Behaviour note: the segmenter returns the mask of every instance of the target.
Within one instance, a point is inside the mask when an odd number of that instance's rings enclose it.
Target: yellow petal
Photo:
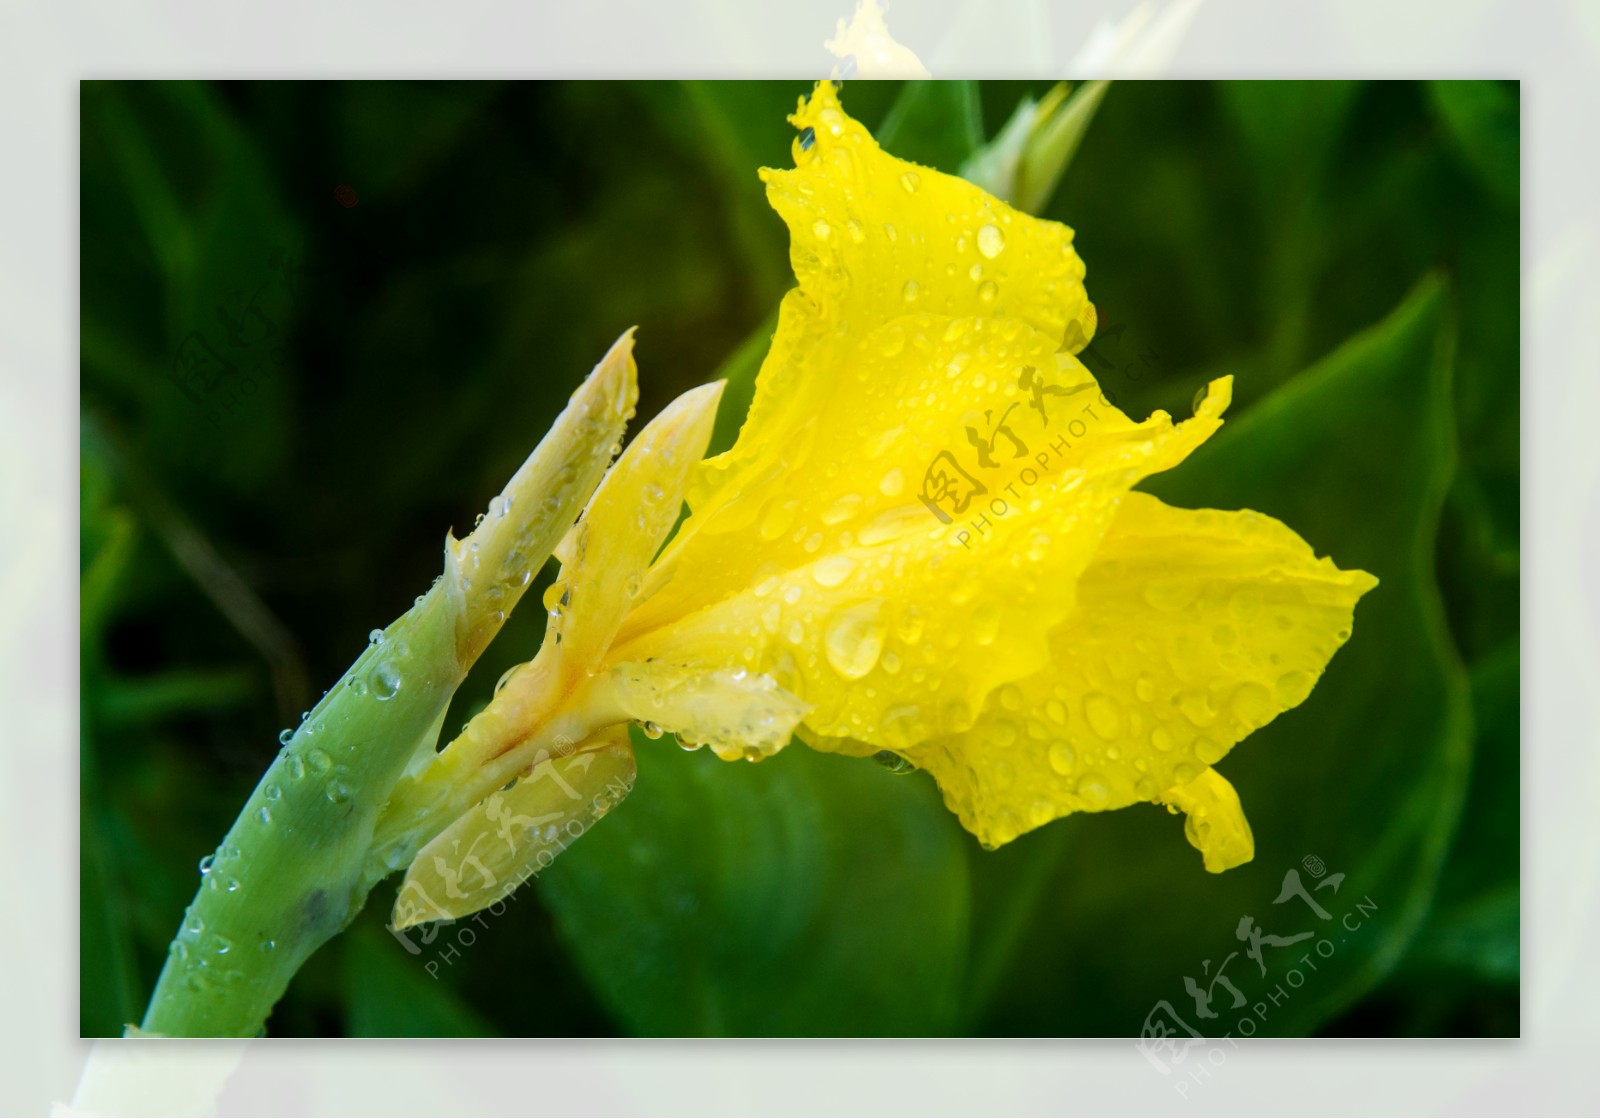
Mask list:
[[[457,637],[463,664],[470,665],[499,629],[529,583],[596,488],[633,410],[637,395],[632,329],[619,338],[576,392],[542,441],[495,499],[472,533],[460,542],[449,536],[446,545],[446,578],[464,605]]]
[[[972,730],[922,745],[906,756],[930,771],[964,825],[993,847],[1069,812],[1106,810],[1161,798],[1175,787],[1188,785],[1252,731],[1304,700],[1334,653],[1349,636],[1354,604],[1377,581],[1362,571],[1340,571],[1281,523],[1257,513],[1178,510],[1135,492],[1125,498],[1098,554],[1079,580],[1080,609],[1051,634],[1049,667],[992,693]]]
[[[921,476],[960,439],[959,410],[971,402],[1003,403],[1020,391],[1011,381],[963,390],[893,412],[888,433],[873,447],[823,457],[825,446],[794,445],[791,471],[747,492],[768,502],[762,518],[733,532],[686,532],[669,552],[674,572],[622,627],[614,658],[641,662],[653,658],[706,669],[736,667],[767,676],[811,706],[801,734],[822,749],[904,749],[929,737],[965,730],[993,688],[1042,669],[1049,660],[1048,633],[1071,613],[1078,599],[1077,578],[1095,555],[1125,493],[1142,476],[1172,466],[1216,429],[1229,394],[1225,380],[1207,397],[1197,417],[1175,427],[1163,412],[1137,426],[1099,400],[1082,423],[1059,408],[1053,430],[1031,408],[1013,426],[1027,453],[1018,456],[1002,439],[986,468],[970,455],[948,459],[985,490],[984,504],[958,512],[946,501],[926,503]],[[841,415],[882,415],[905,380],[926,375],[917,360],[879,354],[835,394]],[[971,357],[967,371],[989,369],[998,377],[1009,351],[997,345],[986,358]],[[871,485],[872,478],[917,471],[919,482],[901,486]],[[952,346],[973,344],[968,336],[929,349],[942,359]],[[769,531],[774,509],[781,513],[783,532]],[[975,333],[1001,327],[972,319]]]
[[[580,744],[572,755],[544,759],[509,789],[495,792],[465,813],[421,850],[408,870],[394,907],[393,926],[399,930],[427,921],[461,918],[496,903],[544,868],[627,795],[635,781],[635,763],[625,727],[615,727]]]
[[[838,428],[856,419],[833,401],[835,386],[848,374],[851,355],[868,334],[908,314],[941,320],[977,317],[1015,321],[1074,353],[1086,345],[1094,330],[1094,314],[1083,285],[1084,265],[1072,247],[1072,229],[1016,211],[965,180],[885,154],[863,126],[844,113],[832,83],[822,82],[791,120],[802,132],[793,145],[794,170],[763,170],[770,202],[790,228],[792,264],[800,287],[784,298],[773,346],[761,369],[749,416],[734,449],[705,463],[688,499],[698,513],[741,489],[744,482],[784,456],[786,439],[820,414],[839,418]],[[946,323],[908,322],[908,340],[931,325],[937,338]],[[883,333],[878,343],[895,346],[897,335]]]
[[[619,664],[611,671],[616,703],[628,718],[676,735],[687,746],[709,745],[721,758],[755,758],[773,754],[786,745],[807,706],[781,688],[770,677],[751,674],[746,669],[698,670],[657,661]]]
[[[1185,835],[1189,842],[1201,852],[1206,870],[1217,874],[1250,861],[1254,854],[1253,836],[1242,810],[1237,793],[1229,782],[1214,770],[1208,768],[1192,781],[1169,790],[1159,796],[1161,801],[1186,814]]]
[[[630,443],[626,451],[606,475],[577,525],[562,543],[562,570],[545,595],[550,614],[546,643],[558,647],[566,672],[574,676],[594,668],[641,589],[644,573],[680,514],[687,478],[707,448],[724,382],[720,381],[685,392],[657,415]]]

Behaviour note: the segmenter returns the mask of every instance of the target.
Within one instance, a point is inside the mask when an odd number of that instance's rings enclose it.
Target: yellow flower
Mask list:
[[[966,181],[890,157],[840,106],[834,84],[821,83],[795,116],[794,170],[763,170],[770,201],[789,226],[798,287],[787,295],[748,417],[733,449],[701,463],[721,385],[689,392],[634,439],[557,553],[564,567],[546,602],[553,612],[545,647],[419,781],[462,817],[441,839],[459,853],[517,806],[562,814],[553,782],[484,799],[485,793],[549,760],[535,750],[607,759],[600,769],[632,782],[631,753],[613,728],[630,719],[733,758],[769,756],[796,734],[816,749],[865,756],[891,750],[930,774],[965,827],[992,848],[1065,814],[1151,802],[1188,815],[1187,834],[1213,872],[1248,861],[1254,846],[1235,791],[1214,768],[1243,737],[1303,700],[1351,629],[1354,603],[1377,582],[1363,571],[1341,571],[1282,524],[1258,513],[1173,509],[1131,487],[1177,464],[1221,426],[1231,379],[1214,381],[1182,424],[1160,411],[1136,424],[1113,406],[1077,357],[1096,325],[1070,228],[1020,213]],[[658,557],[683,494],[693,510]]]

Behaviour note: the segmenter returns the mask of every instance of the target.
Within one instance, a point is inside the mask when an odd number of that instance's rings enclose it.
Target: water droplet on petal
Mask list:
[[[886,496],[893,497],[898,496],[904,489],[904,475],[900,468],[896,467],[892,469],[879,480],[879,490]]]
[[[1290,708],[1302,702],[1311,692],[1314,682],[1312,677],[1303,671],[1292,670],[1280,676],[1275,685],[1275,695],[1281,707]]]
[[[1107,804],[1110,798],[1110,790],[1104,780],[1096,774],[1090,773],[1083,776],[1078,782],[1076,794],[1090,810],[1102,808]]]
[[[920,184],[920,177],[916,171],[907,171],[901,177],[901,184],[908,193],[915,193]]]
[[[878,620],[879,604],[873,601],[860,604],[836,615],[827,625],[824,643],[826,656],[831,666],[846,679],[858,679],[867,674],[877,663],[884,647],[885,635],[883,627]]]
[[[279,744],[287,745],[292,739],[295,732],[291,729],[285,729],[280,732],[278,738]]]
[[[847,556],[841,555],[833,555],[824,558],[816,563],[812,570],[813,578],[819,586],[830,588],[840,586],[852,573],[856,567],[856,562]]]
[[[1091,728],[1101,738],[1109,740],[1116,738],[1122,730],[1122,713],[1114,700],[1102,693],[1092,693],[1084,699],[1085,717]]]
[[[198,865],[199,873],[203,876],[209,874],[215,861],[215,854],[208,854],[201,859]]]
[[[884,750],[873,755],[873,760],[891,773],[898,775],[903,775],[916,772],[918,767],[913,763],[901,755],[892,751]]]
[[[919,297],[920,291],[920,287],[916,280],[908,280],[903,287],[902,292],[903,297],[906,302],[913,302]]]
[[[1049,753],[1049,761],[1052,769],[1057,773],[1064,776],[1073,774],[1076,764],[1076,754],[1070,744],[1064,741],[1057,741],[1050,746]]]
[[[1247,682],[1238,687],[1231,697],[1230,705],[1235,716],[1249,728],[1254,729],[1267,724],[1278,712],[1267,689],[1259,683]]]
[[[995,225],[987,224],[979,229],[977,236],[977,246],[979,251],[984,257],[992,259],[1002,251],[1005,245],[1004,233]]]
[[[992,303],[997,296],[998,292],[997,285],[992,281],[985,281],[978,287],[978,295],[981,301],[988,303]]]

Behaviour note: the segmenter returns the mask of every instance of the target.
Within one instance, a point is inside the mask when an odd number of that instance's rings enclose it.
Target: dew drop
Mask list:
[[[978,287],[978,295],[981,301],[988,303],[992,303],[997,296],[998,290],[997,285],[992,281],[985,281]]]
[[[272,822],[272,814],[270,809],[267,805],[262,805],[256,810],[255,817],[258,822],[263,825],[270,825]]]
[[[1206,737],[1201,736],[1196,738],[1193,744],[1193,748],[1195,755],[1199,760],[1207,765],[1212,765],[1220,761],[1227,754],[1227,747]]]
[[[1163,752],[1169,752],[1175,747],[1175,741],[1170,731],[1165,726],[1159,726],[1151,733],[1151,744],[1157,750]]]
[[[759,530],[763,539],[769,541],[775,540],[787,532],[794,522],[798,502],[792,499],[779,502],[775,502],[768,506],[763,517]]]
[[[904,775],[916,772],[918,767],[900,754],[887,750],[882,750],[873,755],[873,760],[891,773],[897,775]]]
[[[328,800],[335,804],[343,804],[349,801],[352,795],[349,787],[341,781],[336,780],[328,783],[325,791]]]
[[[824,649],[828,662],[844,678],[854,680],[865,676],[877,663],[884,647],[885,631],[878,619],[879,605],[876,601],[857,605],[837,615],[828,625],[825,632]]]
[[[827,588],[840,586],[855,570],[857,562],[845,555],[831,555],[820,560],[813,566],[812,573],[813,578],[818,585]]]
[[[641,726],[642,733],[648,738],[652,740],[658,740],[663,737],[664,732],[662,728],[652,722],[646,721]]]
[[[1056,773],[1065,776],[1073,773],[1076,765],[1076,754],[1070,744],[1064,741],[1057,741],[1050,746],[1048,754],[1051,767]]]
[[[822,519],[825,524],[832,525],[842,523],[849,520],[859,514],[862,504],[862,499],[858,494],[844,494],[834,502],[822,515]]]
[[[1135,683],[1135,695],[1142,702],[1151,702],[1155,694],[1155,687],[1152,678],[1147,674],[1141,673]]]
[[[291,729],[285,729],[280,732],[278,738],[279,744],[287,745],[292,739],[295,732]]]
[[[198,865],[199,873],[203,876],[210,873],[216,858],[215,854],[208,854],[201,859]]]
[[[906,302],[914,302],[918,297],[920,293],[920,287],[916,280],[908,280],[903,287],[902,292],[903,297]]]
[[[1077,795],[1090,810],[1102,808],[1107,804],[1110,798],[1110,790],[1104,780],[1096,774],[1091,773],[1085,775],[1079,780],[1076,790]]]
[[[268,784],[263,789],[263,795],[266,800],[275,802],[281,799],[281,789],[275,784]]]
[[[815,237],[819,240],[826,240],[830,237],[832,230],[830,225],[822,219],[819,219],[813,224],[812,231]]]
[[[1005,239],[1003,233],[996,225],[987,224],[980,228],[977,234],[977,246],[980,253],[985,257],[991,259],[995,258],[1005,247]]]
[[[1121,711],[1114,700],[1102,693],[1092,693],[1084,699],[1084,711],[1086,720],[1095,734],[1106,740],[1114,739],[1121,733],[1123,722]]]
[[[907,171],[901,177],[901,184],[908,193],[915,193],[920,183],[920,177],[916,171]]]
[[[893,497],[898,496],[904,489],[904,476],[902,470],[897,467],[892,469],[880,479],[878,489],[886,496]]]
[[[1298,705],[1310,694],[1314,682],[1312,677],[1303,671],[1292,670],[1283,674],[1277,679],[1274,690],[1279,704],[1285,709]]]
[[[802,151],[807,151],[812,148],[815,142],[815,134],[814,129],[809,126],[801,130],[798,136],[798,140],[799,146]]]
[[[384,639],[384,634],[382,630],[378,629],[374,629],[369,632],[369,644],[376,645],[380,645]]]
[[[1252,584],[1246,584],[1237,588],[1230,597],[1228,607],[1231,614],[1237,619],[1244,622],[1251,621],[1259,615],[1262,607],[1262,593],[1259,587]]]
[[[311,749],[305,754],[306,762],[312,771],[319,773],[326,773],[332,766],[331,759],[327,753],[319,749]]]
[[[1277,710],[1267,689],[1259,683],[1247,682],[1237,688],[1231,698],[1230,705],[1235,716],[1248,727],[1252,729],[1263,726],[1275,716]]]
[[[787,604],[793,605],[799,602],[803,592],[800,586],[796,584],[790,584],[785,587],[782,597]]]
[[[375,699],[385,701],[392,698],[401,687],[401,677],[393,667],[387,664],[379,664],[369,674],[370,688]]]

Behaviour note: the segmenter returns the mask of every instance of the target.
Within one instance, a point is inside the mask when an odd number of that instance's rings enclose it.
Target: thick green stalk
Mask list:
[[[200,889],[186,913],[144,1020],[143,1030],[172,1036],[251,1036],[262,1032],[268,1014],[306,958],[353,919],[372,884],[361,877],[376,821],[388,793],[418,750],[431,750],[434,738],[427,729],[405,741],[395,736],[395,728],[436,728],[465,671],[456,656],[456,623],[462,609],[442,580],[376,644],[371,645],[307,718],[262,779],[206,869]]]
[[[297,970],[312,953],[353,919],[378,879],[405,865],[372,850],[376,823],[402,776],[431,762],[446,709],[457,687],[599,483],[637,398],[630,332],[608,353],[467,540],[447,540],[445,573],[401,618],[375,639],[289,738],[214,855],[202,864],[202,882],[174,940],[142,1026],[144,1032],[173,1036],[256,1036]]]

